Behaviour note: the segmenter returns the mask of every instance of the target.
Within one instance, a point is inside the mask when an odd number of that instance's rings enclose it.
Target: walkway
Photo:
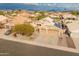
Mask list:
[[[63,34],[62,38],[59,38],[58,45],[61,46],[67,47],[70,48],[76,48],[72,38],[68,37],[64,34]]]
[[[41,44],[48,44],[53,46],[57,46],[58,38],[57,34],[58,36],[58,33],[54,31],[50,31],[46,32],[45,30],[41,30],[38,36],[34,41],[35,41]]]

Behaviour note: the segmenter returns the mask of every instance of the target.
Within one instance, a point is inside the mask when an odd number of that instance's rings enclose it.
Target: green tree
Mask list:
[[[17,24],[19,25],[15,25],[13,29],[13,32],[16,33],[22,34],[27,36],[31,36],[32,35],[34,31],[34,27],[32,25],[28,24]]]

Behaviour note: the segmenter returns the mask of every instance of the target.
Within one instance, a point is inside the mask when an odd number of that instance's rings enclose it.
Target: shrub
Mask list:
[[[35,13],[39,13],[41,15],[39,15],[34,19],[38,20],[42,20],[41,19],[46,17],[45,13],[47,13],[47,11],[35,11]]]
[[[47,16],[41,15],[37,17],[36,16],[37,20],[41,20],[41,19],[46,17]]]
[[[2,12],[0,9],[0,15],[5,15],[3,10]]]
[[[15,25],[13,28],[13,32],[16,33],[18,33],[23,35],[30,36],[32,35],[34,31],[34,27],[32,25],[28,24],[17,24],[19,25]]]
[[[54,21],[56,22],[60,22],[62,20],[59,18],[55,18]]]
[[[76,16],[79,15],[79,12],[77,11],[71,11],[71,14],[76,15]]]

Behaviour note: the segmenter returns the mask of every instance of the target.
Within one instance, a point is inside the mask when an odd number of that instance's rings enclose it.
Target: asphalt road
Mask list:
[[[36,46],[27,44],[17,42],[5,40],[4,39],[0,39],[0,55],[5,56],[5,55],[8,56],[55,56],[59,55],[57,56],[62,55],[79,55],[78,53],[75,53],[63,51],[54,49],[51,49],[49,48]]]

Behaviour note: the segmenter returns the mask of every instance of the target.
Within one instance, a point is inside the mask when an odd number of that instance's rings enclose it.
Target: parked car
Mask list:
[[[9,35],[13,32],[11,31],[13,30],[9,29],[3,34],[8,35]]]

